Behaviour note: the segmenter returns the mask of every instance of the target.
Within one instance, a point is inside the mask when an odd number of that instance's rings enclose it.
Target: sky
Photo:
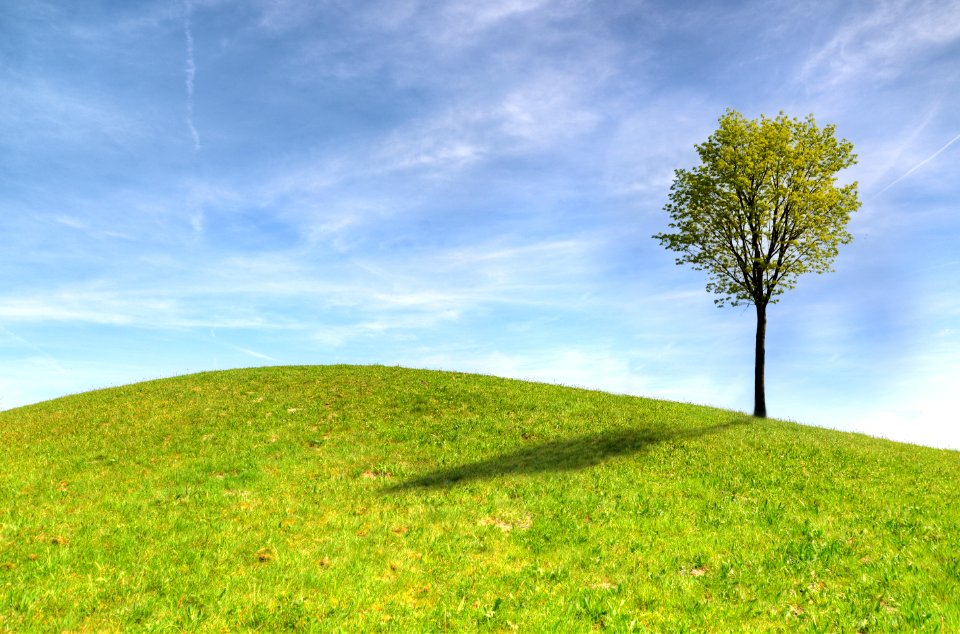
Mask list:
[[[667,229],[665,205],[674,170],[697,165],[695,145],[707,139],[728,107],[749,117],[811,114],[853,143],[860,162],[839,175],[840,182],[858,181],[862,203],[831,274],[806,276],[768,312],[766,383],[769,416],[927,445],[960,448],[960,0],[731,2],[590,0],[219,0],[82,2],[32,0],[0,3],[0,408],[5,409],[77,392],[200,371],[278,364],[378,364],[484,373],[751,411],[755,322],[753,307],[716,308],[704,273],[681,267],[651,236]]]

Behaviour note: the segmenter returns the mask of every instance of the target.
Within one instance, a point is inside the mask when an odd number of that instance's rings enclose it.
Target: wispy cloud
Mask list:
[[[691,166],[697,159],[693,146],[707,136],[723,111],[724,105],[678,95],[670,95],[670,99],[658,98],[631,109],[617,119],[615,131],[606,149],[604,164],[606,186],[614,193],[627,196],[647,204],[645,208],[660,213],[677,168]],[[666,222],[666,215],[657,215],[657,222]],[[660,228],[651,225],[651,234]]]
[[[549,268],[556,267],[558,257],[583,255],[598,245],[596,241],[587,239],[567,239],[533,243],[513,244],[475,245],[463,248],[455,248],[444,256],[453,264],[464,264],[470,267],[486,262],[502,262],[511,267],[534,264]],[[549,262],[544,263],[545,257]]]
[[[249,349],[237,346],[231,346],[232,348],[249,356],[258,359],[262,360],[276,363],[280,363],[280,360],[266,354]]]
[[[26,296],[0,298],[0,319],[8,323],[33,324],[87,324],[141,328],[192,328],[196,327],[237,328],[272,328],[265,318],[242,309],[221,311],[190,304],[189,298],[195,295],[189,291],[181,292],[177,289],[138,290],[117,288],[109,289],[86,288],[54,291]]]
[[[528,19],[551,5],[551,0],[490,0],[485,2],[448,2],[439,6],[439,10],[430,18],[434,25],[443,27],[430,29],[424,32],[431,40],[445,48],[460,48],[472,45],[487,32],[502,26],[507,22],[513,19],[517,20]]]
[[[475,25],[481,27],[487,27],[502,20],[534,11],[549,4],[551,0],[491,0],[481,3],[455,3],[448,6],[448,11],[457,16],[457,21],[470,25]]]
[[[91,238],[97,240],[106,240],[119,239],[128,241],[132,239],[128,234],[111,229],[96,228],[85,222],[73,216],[58,214],[52,220],[58,224],[82,232]]]
[[[811,55],[801,69],[799,76],[801,81],[822,90],[831,89],[839,84],[854,80],[860,81],[889,80],[917,66],[926,55],[942,49],[960,39],[960,3],[937,0],[889,0],[867,4],[870,12],[853,15],[839,28],[828,42]]]
[[[103,97],[59,82],[51,82],[44,78],[5,72],[0,75],[0,92],[4,97],[0,102],[0,131],[3,145],[21,148],[40,138],[46,143],[54,143],[61,148],[66,144],[85,147],[126,145],[143,137],[145,133],[143,124],[129,113]]]
[[[35,353],[53,368],[62,373],[66,373],[66,371],[57,359],[47,352],[46,350],[35,344],[14,333],[4,326],[0,325],[0,333],[1,333],[16,343],[30,350]]]
[[[62,298],[41,296],[42,297],[24,297],[0,300],[0,318],[9,321],[32,323],[49,321],[60,322],[82,322],[98,324],[123,325],[130,324],[133,318],[123,312],[105,311],[99,301],[81,297],[78,301],[66,301]]]
[[[376,155],[378,167],[384,171],[417,170],[433,176],[452,175],[482,162],[537,153],[550,150],[586,137],[602,120],[604,116],[589,104],[588,94],[605,80],[601,68],[590,71],[578,65],[561,71],[547,70],[536,72],[520,81],[492,94],[464,94],[457,104],[433,112],[398,129],[386,138]]]
[[[941,104],[935,103],[922,110],[914,110],[906,114],[903,121],[897,125],[893,126],[888,134],[866,138],[857,144],[858,163],[847,171],[848,176],[860,183],[863,190],[869,196],[875,196],[878,189],[889,183],[892,173],[902,173],[904,161],[910,161],[916,147],[925,143],[935,127],[942,112]]]
[[[259,27],[273,31],[285,31],[307,23],[319,13],[324,3],[314,2],[306,2],[302,0],[256,0],[255,4],[259,6],[261,15],[260,14]]]

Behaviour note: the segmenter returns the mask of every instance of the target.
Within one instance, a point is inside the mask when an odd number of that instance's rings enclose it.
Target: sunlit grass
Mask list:
[[[749,631],[960,631],[960,453],[917,447],[693,406],[479,376],[389,368],[336,366],[261,369],[202,374],[95,392],[0,413],[0,630],[129,630],[312,629],[322,631],[501,631]]]

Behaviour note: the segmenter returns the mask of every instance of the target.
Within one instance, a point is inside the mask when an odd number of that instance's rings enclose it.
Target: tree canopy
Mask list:
[[[688,264],[709,274],[708,290],[719,295],[717,305],[749,303],[765,306],[796,284],[796,278],[805,272],[828,272],[841,244],[849,243],[852,237],[845,229],[851,214],[859,208],[857,182],[837,187],[837,172],[856,163],[852,142],[836,139],[834,125],[818,127],[812,114],[802,120],[788,117],[781,112],[777,117],[751,120],[730,109],[719,119],[719,128],[702,144],[695,146],[702,164],[689,170],[677,169],[666,209],[675,232],[655,235],[664,247],[679,253],[677,264]]]

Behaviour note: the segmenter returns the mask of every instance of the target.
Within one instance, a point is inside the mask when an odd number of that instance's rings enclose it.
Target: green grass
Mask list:
[[[913,446],[702,407],[480,376],[392,368],[335,366],[271,368],[200,374],[83,394],[0,413],[0,631],[214,631],[238,629],[344,631],[452,631],[831,632],[960,632],[960,453]]]

